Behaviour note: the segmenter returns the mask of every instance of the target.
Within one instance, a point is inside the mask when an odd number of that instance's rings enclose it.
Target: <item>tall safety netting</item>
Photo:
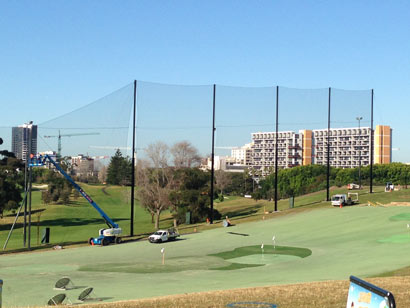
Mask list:
[[[0,126],[0,137],[2,140],[2,144],[0,144],[0,151],[6,151],[4,150],[11,151],[12,141],[12,126]]]
[[[337,89],[331,88],[331,130],[329,138],[331,153],[330,162],[332,167],[341,168],[355,168],[354,177],[356,184],[369,185],[370,176],[371,150],[371,115],[372,90],[349,90]],[[374,162],[383,158],[377,154],[383,150],[383,145],[378,143],[373,146],[374,152]],[[390,146],[390,137],[386,138],[390,129],[385,129],[386,137],[383,141]],[[386,123],[374,123],[373,129],[376,130],[376,125],[383,125]],[[390,151],[384,154],[390,155]]]
[[[213,85],[192,86],[172,85],[138,81],[128,85],[90,104],[54,119],[36,125],[37,152],[55,154],[70,174],[111,218],[120,225],[124,234],[130,234],[130,173],[127,167],[117,168],[119,178],[106,170],[113,158],[121,157],[130,163],[132,156],[133,137],[134,93],[136,105],[135,141],[136,157],[141,166],[200,166],[211,169],[211,154],[214,150],[214,166],[216,171],[235,172],[237,182],[243,183],[240,193],[248,195],[262,192],[263,196],[273,201],[277,194],[280,210],[290,206],[290,197],[294,206],[302,206],[309,202],[319,202],[326,199],[328,154],[331,168],[330,185],[339,184],[333,168],[353,168],[361,166],[360,180],[368,182],[368,173],[365,167],[370,164],[371,91],[350,91],[330,88],[318,89],[295,89],[275,86],[254,88]],[[37,170],[32,174],[36,180],[33,192],[32,241],[33,247],[45,228],[51,228],[51,243],[61,243],[83,241],[85,237],[97,237],[98,229],[106,227],[103,220],[85,199],[72,195],[68,203],[47,194],[48,188],[47,176]],[[374,146],[374,162],[391,159],[391,148],[386,147],[391,142],[390,127],[375,127],[387,123],[375,123],[374,127],[378,139]],[[136,202],[134,217],[135,234],[146,232],[146,223],[152,216]],[[0,127],[0,136],[3,140],[0,150],[12,150],[12,127]],[[0,235],[6,235],[14,218],[15,211],[6,211]],[[10,241],[9,248],[21,247],[22,217],[17,222],[17,240]],[[308,201],[299,201],[298,196],[315,191]],[[221,191],[218,181],[223,181],[223,174],[219,172],[215,191]],[[299,166],[307,166],[311,171],[301,174]],[[274,209],[274,201],[271,207],[267,204],[265,211]],[[52,206],[55,211],[43,211]],[[278,175],[277,190],[274,185]],[[105,183],[118,185],[106,186]]]
[[[133,83],[118,90],[81,108],[48,121],[39,124],[33,119],[32,136],[37,145],[32,151],[51,155],[97,204],[114,222],[119,224],[125,234],[129,234],[130,184],[130,174],[121,173],[118,181],[121,186],[109,186],[103,185],[109,182],[107,169],[112,157],[121,155],[125,160],[130,154],[130,134],[132,137],[132,126]],[[32,167],[33,177],[31,231],[29,234],[29,218],[26,216],[26,246],[27,248],[30,234],[31,248],[40,244],[46,228],[50,228],[49,239],[51,244],[62,244],[83,241],[91,237],[99,237],[98,230],[107,226],[97,210],[93,207],[73,189],[68,196],[68,180],[50,182],[50,177],[55,173],[43,167]],[[11,149],[11,131],[18,151],[26,145],[19,141],[27,131],[21,124],[5,133],[5,145]],[[21,248],[24,220],[21,214],[17,221],[16,227],[6,249]],[[17,208],[7,212],[8,218],[2,232],[5,236],[10,230]],[[24,179],[24,169],[20,175]]]
[[[240,179],[243,184],[241,188],[242,193],[249,195],[255,194],[259,187],[260,180],[267,176],[262,166],[270,168],[271,165],[264,165],[264,161],[270,159],[271,153],[263,147],[272,145],[273,139],[269,137],[275,129],[275,104],[276,100],[275,87],[243,87],[221,86],[217,85],[215,89],[215,108],[216,112],[215,121],[215,160],[214,165],[216,170],[222,169],[225,172],[236,172],[237,176],[242,175],[243,179]],[[260,143],[260,136],[267,136],[266,143]],[[218,186],[218,177],[216,181]],[[265,159],[263,155],[267,155]]]
[[[329,91],[327,88],[317,89],[301,89],[282,87],[278,87],[278,152],[277,156],[278,164],[278,198],[289,198],[294,197],[294,206],[302,206],[305,201],[300,201],[297,197],[308,192],[316,191],[309,202],[322,201],[326,199],[326,179],[327,169],[324,165],[327,163],[323,137],[319,137],[327,130],[328,124],[328,95]],[[312,169],[308,172],[301,172],[300,166]],[[310,174],[305,178],[303,175]]]
[[[130,127],[133,102],[133,84],[130,84],[94,102],[83,107],[38,125],[38,149],[40,152],[47,151],[56,151],[61,157],[68,156],[75,156],[81,154],[91,156],[113,156],[118,149],[125,155],[130,152],[129,141]]]
[[[149,149],[160,144],[164,144],[167,149],[167,163],[171,165],[175,164],[175,157],[172,153],[176,148],[181,147],[185,144],[194,148],[201,157],[205,157],[211,152],[212,120],[212,86],[185,86],[154,83],[137,81],[137,108],[136,141],[137,159],[149,159],[148,154]]]

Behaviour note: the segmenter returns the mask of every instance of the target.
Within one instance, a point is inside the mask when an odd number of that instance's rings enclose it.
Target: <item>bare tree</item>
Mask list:
[[[215,173],[215,177],[216,185],[221,192],[222,195],[226,187],[232,183],[232,180],[228,173],[222,170],[217,170]]]
[[[196,148],[192,146],[190,142],[186,141],[182,141],[173,145],[170,151],[174,158],[173,163],[176,168],[184,168],[184,167],[188,168],[195,167],[199,166],[201,162],[201,158]]]
[[[147,147],[146,152],[149,159],[148,161],[139,160],[136,168],[138,188],[137,195],[142,207],[151,213],[152,218],[155,218],[155,228],[159,229],[160,214],[170,206],[169,195],[173,186],[173,171],[169,168],[167,159],[168,155],[168,148],[164,143],[158,142]]]
[[[98,180],[102,183],[106,183],[107,177],[107,167],[103,165],[98,172]]]
[[[153,168],[167,168],[168,166],[169,147],[164,143],[162,142],[156,142],[156,143],[148,145],[148,146],[145,150],[145,152],[148,157],[149,158]]]

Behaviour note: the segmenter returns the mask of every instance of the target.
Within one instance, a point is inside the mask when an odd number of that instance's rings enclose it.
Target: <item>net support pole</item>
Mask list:
[[[374,146],[374,140],[373,121],[373,115],[374,89],[372,89],[371,92],[371,122],[370,141],[370,193],[373,193],[373,174]]]
[[[131,173],[132,171],[131,178],[131,204],[130,223],[130,236],[134,236],[134,201],[135,179],[135,137],[136,131],[135,133],[136,127],[136,100],[137,82],[138,81],[134,80],[134,88],[133,109],[133,132],[132,153],[132,158],[131,160],[132,164]]]
[[[330,124],[331,104],[331,87],[329,87],[328,98],[328,122],[327,141],[327,195],[326,200],[329,201],[330,201]]]
[[[215,129],[216,131],[215,124],[215,100],[216,90],[216,86],[214,83],[214,90],[212,104],[212,144],[211,165],[211,212],[210,223],[213,224],[214,222],[214,189],[215,169],[214,165],[215,163]]]
[[[31,218],[32,214],[31,210],[32,206],[32,168],[29,164],[28,175],[28,186],[29,192],[28,199],[29,197],[28,208],[28,240],[27,242],[28,244],[27,247],[29,251],[31,248]],[[28,147],[29,158],[31,159],[33,153],[32,152],[32,125],[28,132],[29,139],[28,144],[29,149]]]
[[[32,168],[30,165],[29,170],[29,192],[28,199],[29,197],[28,208],[28,242],[27,240],[28,245],[27,246],[28,250],[31,250],[31,227],[32,209]]]
[[[277,210],[278,193],[278,121],[279,101],[279,86],[277,86],[276,89],[276,122],[275,149],[275,213],[278,209]]]
[[[0,279],[0,308],[2,307],[2,292],[3,284],[3,280]]]
[[[211,193],[210,200],[211,204],[210,219],[210,223],[213,224],[213,219],[214,213],[213,209],[214,203],[214,157],[215,156],[214,149],[215,129],[216,131],[215,124],[215,112],[216,92],[216,86],[214,83],[213,88],[213,108],[212,129],[212,144],[211,165]]]
[[[24,201],[24,208],[23,217],[24,215],[23,224],[23,247],[26,247],[27,233],[27,197]],[[28,192],[28,170],[29,154],[27,150],[25,165],[25,192],[26,196]]]

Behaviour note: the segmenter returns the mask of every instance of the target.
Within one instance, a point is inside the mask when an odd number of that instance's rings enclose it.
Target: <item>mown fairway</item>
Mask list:
[[[70,276],[77,286],[94,286],[97,296],[107,302],[197,292],[290,284],[298,283],[296,287],[289,288],[289,292],[295,294],[295,306],[270,290],[232,293],[228,296],[209,296],[199,295],[186,300],[193,306],[222,307],[233,301],[261,300],[278,304],[282,307],[308,307],[307,303],[301,303],[300,294],[312,295],[310,289],[318,291],[313,287],[298,285],[314,281],[342,280],[343,292],[338,291],[328,297],[333,299],[317,307],[343,307],[340,303],[340,294],[348,294],[344,287],[350,274],[363,278],[374,276],[408,266],[410,250],[410,235],[407,228],[409,207],[385,207],[359,206],[340,208],[331,207],[327,202],[315,206],[309,205],[293,210],[284,210],[278,213],[262,214],[263,209],[271,211],[273,202],[261,202],[240,198],[216,205],[222,213],[230,213],[235,226],[223,229],[220,223],[212,226],[198,226],[197,233],[185,234],[178,241],[156,245],[141,241],[103,247],[79,247],[71,249],[42,251],[26,254],[0,256],[0,272],[5,284],[3,290],[3,301],[7,307],[13,306],[44,305],[49,298],[59,292],[52,289],[56,280],[65,275]],[[156,306],[149,301],[147,307],[177,307],[183,300],[183,296],[173,300],[175,305],[157,300],[164,305]],[[383,197],[405,201],[406,191],[388,194],[380,193]],[[75,303],[80,289],[65,292]],[[162,265],[161,248],[165,248],[165,264]],[[275,235],[277,254],[273,249],[272,235]],[[322,198],[319,192],[306,197],[313,198]],[[267,253],[257,250],[263,243]],[[283,209],[288,207],[286,200],[280,203]],[[364,200],[377,195],[363,195]],[[121,303],[118,307],[132,307]],[[278,253],[282,249],[286,254]],[[146,307],[142,304],[134,307]]]
[[[41,192],[37,190],[33,191],[32,212],[32,236],[31,247],[38,247],[38,233],[41,236],[43,228],[50,227],[50,239],[51,245],[65,245],[70,243],[85,242],[91,237],[97,237],[99,229],[107,227],[104,221],[98,213],[85,199],[80,196],[77,200],[71,200],[70,204],[66,205],[52,204],[46,205],[41,202]],[[99,186],[80,184],[84,189],[94,200],[114,221],[118,223],[123,230],[123,235],[129,235],[130,225],[130,188],[114,186]],[[154,230],[151,220],[151,216],[139,206],[137,200],[135,203],[135,213],[134,234],[140,234],[150,232]],[[23,215],[21,214],[19,218],[15,229],[7,247],[10,250],[23,247]],[[2,247],[15,217],[12,213],[8,213],[0,222],[0,238]],[[167,218],[170,214],[164,213],[163,227],[167,227],[172,223]]]

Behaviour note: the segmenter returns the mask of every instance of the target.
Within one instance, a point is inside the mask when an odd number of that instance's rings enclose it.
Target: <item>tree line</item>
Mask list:
[[[137,159],[136,170],[136,196],[142,207],[150,213],[154,224],[158,229],[161,213],[165,210],[170,210],[173,216],[175,225],[182,223],[189,211],[192,223],[203,221],[210,216],[211,183],[210,172],[198,169],[201,159],[196,148],[186,141],[182,141],[170,146],[160,142],[149,145],[145,150],[145,159]],[[255,178],[258,174],[257,170],[250,168],[241,173],[232,173],[219,170],[215,172],[214,183],[216,187],[213,198],[223,201],[225,195],[244,195],[251,194],[256,199],[270,199],[274,198],[275,178],[274,172],[257,182]],[[327,167],[322,165],[310,165],[278,170],[278,198],[287,198],[291,196],[297,196],[325,189],[327,184]],[[6,210],[16,209],[21,201],[24,188],[24,163],[13,156],[12,152],[0,151],[0,216]],[[45,204],[57,203],[68,204],[72,195],[75,199],[79,197],[78,191],[72,189],[71,184],[55,171],[42,168],[33,168],[33,178],[37,182],[48,184],[48,189],[42,192],[42,199]],[[388,181],[407,187],[410,181],[410,165],[399,163],[381,165],[377,164],[373,166],[373,184],[378,185],[385,185]],[[117,150],[106,169],[106,175],[103,181],[111,185],[131,185],[131,178],[132,163],[130,158],[122,155],[121,151]],[[359,168],[344,169],[331,167],[330,172],[330,186],[341,186],[350,183],[359,183]],[[370,166],[361,167],[361,181],[363,185],[370,185]],[[215,219],[221,216],[215,211]],[[63,168],[68,166],[61,163]]]
[[[5,150],[0,152],[0,217],[3,218],[4,211],[9,210],[13,210],[18,208],[19,204],[22,200],[22,195],[21,193],[24,189],[24,169],[24,165],[22,161],[16,158],[14,154]]]
[[[327,166],[321,165],[308,165],[306,166],[300,166],[288,169],[282,169],[278,171],[278,194],[279,198],[287,198],[293,196],[298,196],[321,190],[326,189],[327,185]],[[373,185],[385,185],[388,181],[397,185],[401,185],[406,188],[410,181],[410,166],[402,163],[393,163],[389,164],[377,164],[373,165]],[[342,186],[351,183],[359,183],[359,168],[348,168],[344,169],[330,167],[330,186]],[[264,179],[260,181],[257,191],[254,192],[259,199],[270,199],[274,196],[275,178],[273,172]],[[362,185],[370,185],[370,166],[360,168],[360,177]]]

